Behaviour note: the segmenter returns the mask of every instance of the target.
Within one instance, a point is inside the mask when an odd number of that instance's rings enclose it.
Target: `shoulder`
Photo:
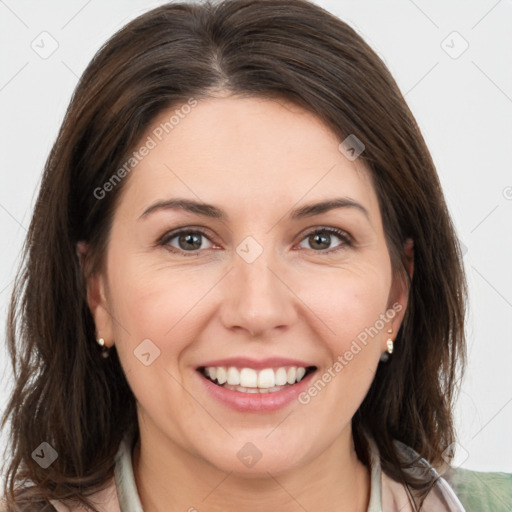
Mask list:
[[[102,489],[87,496],[89,503],[95,507],[98,512],[121,512],[118,499],[116,482],[113,476]],[[55,508],[48,510],[54,510],[58,512],[84,512],[91,509],[75,502],[70,502],[66,500],[50,500],[51,505]]]
[[[57,509],[53,505],[48,502],[40,502],[36,505],[32,504],[22,504],[16,505],[16,512],[57,512]],[[6,506],[3,502],[0,506],[0,512],[8,512],[7,504]],[[11,506],[11,511],[13,510]]]
[[[16,500],[15,503],[8,506],[6,498],[3,495],[0,499],[0,512],[57,512],[57,509],[49,502],[45,499],[40,499],[36,501],[27,501],[26,499]]]
[[[458,468],[451,468],[442,476],[450,485],[465,508],[466,512],[509,512],[512,508],[512,473],[496,472],[481,472]]]
[[[371,484],[372,488],[368,512],[386,512],[390,511],[411,512],[417,510],[419,505],[422,504],[420,509],[424,512],[465,512],[464,508],[451,487],[424,458],[420,457],[413,449],[399,441],[395,440],[396,447],[407,464],[402,468],[405,475],[410,474],[411,480],[417,480],[420,475],[425,478],[428,474],[428,480],[434,483],[426,495],[410,486],[396,480],[381,469],[378,447],[373,439],[369,439],[371,450],[372,479]]]
[[[26,498],[21,500],[14,505],[15,509],[11,507],[9,511],[12,512],[85,512],[91,509],[75,501],[54,499],[48,499],[41,498],[36,501],[32,500],[27,500]],[[118,499],[115,477],[112,477],[102,488],[90,494],[85,496],[90,504],[99,512],[121,512]],[[0,500],[0,512],[8,512],[8,508],[5,497]]]

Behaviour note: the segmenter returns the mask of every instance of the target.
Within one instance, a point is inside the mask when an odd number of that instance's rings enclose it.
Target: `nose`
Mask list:
[[[245,331],[254,337],[271,336],[277,330],[284,330],[292,325],[297,319],[297,298],[294,294],[291,287],[286,281],[286,274],[276,261],[266,256],[270,251],[266,250],[254,261],[249,263],[239,256],[235,255],[233,268],[225,281],[221,309],[221,318],[225,327],[232,330]]]

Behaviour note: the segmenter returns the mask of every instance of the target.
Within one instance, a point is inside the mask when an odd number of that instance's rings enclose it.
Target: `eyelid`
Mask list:
[[[309,229],[303,234],[303,238],[309,235],[314,233],[323,231],[336,234],[338,236],[343,237],[352,242],[353,240],[352,236],[346,231],[340,228],[337,228],[333,226],[316,226]]]

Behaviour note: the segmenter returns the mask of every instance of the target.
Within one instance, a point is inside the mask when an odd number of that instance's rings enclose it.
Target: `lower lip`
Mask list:
[[[214,383],[205,377],[199,371],[197,373],[208,393],[221,403],[235,410],[242,412],[271,412],[282,408],[289,404],[293,401],[309,386],[309,382],[317,371],[315,370],[302,379],[299,383],[289,386],[279,391],[268,393],[246,393],[227,389]]]

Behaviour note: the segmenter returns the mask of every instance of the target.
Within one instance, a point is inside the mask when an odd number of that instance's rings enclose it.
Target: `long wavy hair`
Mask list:
[[[455,438],[452,409],[466,362],[464,324],[467,292],[460,248],[431,156],[414,118],[392,76],[378,56],[351,27],[322,8],[304,0],[233,0],[219,2],[169,3],[141,15],[112,36],[95,55],[79,81],[47,161],[12,296],[8,317],[7,341],[15,383],[2,419],[2,428],[9,422],[9,442],[4,459],[6,511],[47,510],[49,499],[73,499],[95,511],[87,496],[105,487],[113,474],[115,453],[126,430],[137,425],[135,400],[114,347],[109,358],[103,358],[95,341],[95,325],[87,303],[84,272],[77,255],[77,244],[83,240],[89,245],[90,273],[102,268],[114,209],[129,176],[99,200],[97,192],[130,156],[146,129],[162,111],[224,90],[240,96],[289,100],[317,115],[341,140],[353,133],[366,147],[360,157],[369,169],[378,198],[393,271],[409,280],[409,300],[404,320],[396,338],[395,350],[388,363],[380,364],[368,393],[351,422],[358,457],[368,465],[367,433],[377,442],[383,471],[393,479],[424,494],[432,484],[431,475],[413,479],[393,440],[404,442],[439,469],[444,467]],[[44,441],[57,450],[58,458],[45,470],[30,455]],[[411,280],[406,274],[402,246],[408,237],[414,241],[414,274]]]

